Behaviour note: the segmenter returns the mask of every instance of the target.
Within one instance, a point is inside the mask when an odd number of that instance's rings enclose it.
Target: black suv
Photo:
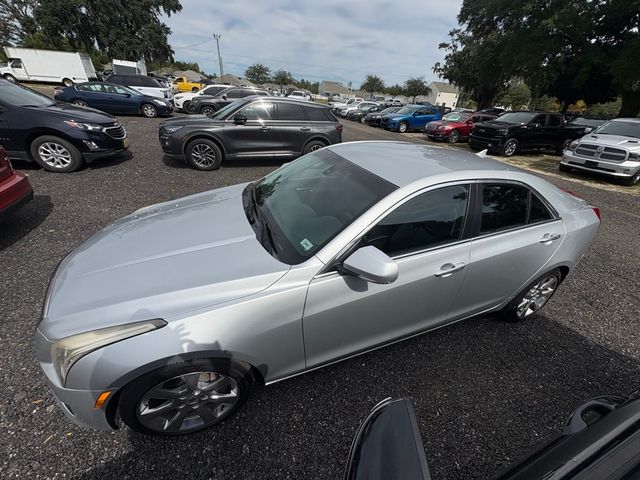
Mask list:
[[[553,113],[520,111],[506,113],[491,121],[476,124],[471,133],[469,139],[470,147],[475,150],[487,149],[491,152],[498,153],[509,157],[519,151],[532,150],[551,150],[558,154],[562,154],[563,150],[574,140],[585,134],[585,128],[568,124],[562,114]]]
[[[201,170],[215,170],[219,168],[223,159],[264,157],[290,159],[341,141],[342,125],[326,106],[282,98],[252,96],[235,102],[220,110],[211,118],[202,116],[194,117],[179,117],[160,123],[159,140],[164,152],[169,156],[184,158],[191,167]]]
[[[129,143],[124,128],[116,118],[94,109],[73,106],[62,102],[58,102],[44,95],[22,86],[0,79],[0,144],[7,152],[9,158],[18,160],[35,161],[45,169],[54,172],[70,172],[78,169],[85,161],[89,162],[97,158],[111,156],[126,149]]]
[[[219,110],[231,103],[239,99],[254,95],[263,96],[268,96],[272,95],[268,91],[249,87],[231,87],[221,91],[214,95],[199,95],[192,98],[190,106],[190,113],[200,113],[211,117]]]

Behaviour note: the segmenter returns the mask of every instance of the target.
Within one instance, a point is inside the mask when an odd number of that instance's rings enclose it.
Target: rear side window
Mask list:
[[[531,196],[529,219],[528,223],[536,223],[553,219],[554,217],[542,200],[536,195],[532,191]]]
[[[303,108],[301,105],[285,103],[279,103],[277,107],[277,111],[276,120],[286,120],[305,121],[306,119]]]
[[[527,214],[529,190],[519,185],[503,184],[486,184],[482,186],[482,208],[481,233],[489,233],[525,225],[527,220]]]
[[[325,111],[329,113],[329,109],[324,108],[303,107],[310,121],[327,121],[331,119],[326,115]]]
[[[229,90],[226,94],[227,98],[241,98],[245,96],[244,91],[245,90],[237,89],[232,89],[234,90]]]

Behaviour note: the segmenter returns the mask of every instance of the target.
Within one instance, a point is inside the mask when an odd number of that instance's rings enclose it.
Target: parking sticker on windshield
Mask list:
[[[309,251],[313,246],[313,244],[306,238],[299,242],[301,246],[306,250],[304,251]]]

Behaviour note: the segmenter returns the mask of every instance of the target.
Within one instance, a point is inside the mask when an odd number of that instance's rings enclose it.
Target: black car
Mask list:
[[[568,124],[561,113],[519,111],[506,113],[491,121],[476,124],[470,135],[469,140],[470,147],[475,150],[487,149],[491,152],[498,153],[509,157],[520,151],[533,150],[550,150],[558,154],[562,154],[563,150],[574,140],[585,134],[585,127]]]
[[[364,124],[365,122],[364,120],[367,114],[372,113],[380,112],[388,108],[383,105],[372,105],[374,106],[367,105],[367,106],[360,108],[355,109],[348,112],[345,118],[349,120],[356,121],[360,122]]]
[[[489,114],[493,116],[498,116],[505,112],[505,109],[497,107],[492,107],[494,108],[486,108],[478,111],[477,113]]]
[[[233,102],[239,99],[254,95],[263,96],[270,96],[271,94],[265,90],[247,87],[231,87],[221,91],[214,95],[199,95],[192,98],[190,106],[190,112],[204,114],[211,117],[219,110]]]
[[[567,121],[571,126],[578,127],[585,127],[585,134],[587,134],[594,130],[608,121],[608,119],[595,118],[581,117],[574,117]]]
[[[83,163],[110,156],[127,149],[128,141],[124,127],[116,118],[94,109],[78,107],[63,102],[59,102],[25,87],[0,79],[0,144],[7,152],[10,159],[35,161],[45,169],[54,172],[71,172],[81,167]]]
[[[329,145],[341,142],[342,125],[327,107],[309,102],[302,102],[283,98],[252,96],[237,101],[220,110],[211,118],[204,116],[175,118],[161,123],[159,131],[159,141],[164,152],[169,156],[184,158],[191,167],[201,170],[217,170],[223,160],[237,158],[250,158],[261,157],[291,159]]]
[[[500,473],[494,480],[640,480],[640,399],[637,392],[626,398],[614,397],[602,397],[591,400],[580,407],[570,416],[561,435],[540,449]],[[376,406],[359,428],[350,450],[344,478],[348,480],[381,480],[392,479],[415,480],[432,480],[425,455],[424,448],[412,404],[407,398],[389,398]]]
[[[373,126],[380,126],[382,116],[388,114],[395,113],[403,107],[385,107],[381,111],[377,112],[370,112],[364,117],[364,121],[361,120],[362,123]]]
[[[172,113],[173,107],[168,100],[158,98],[145,95],[129,87],[102,82],[86,82],[62,88],[58,87],[54,90],[54,99],[81,106],[90,107],[112,114],[126,114],[141,115],[151,118],[160,115],[168,115]]]

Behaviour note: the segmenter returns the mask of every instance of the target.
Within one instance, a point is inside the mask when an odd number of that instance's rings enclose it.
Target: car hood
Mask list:
[[[260,244],[245,216],[242,204],[242,184],[144,208],[111,224],[82,244],[61,262],[48,289],[40,330],[50,341],[77,333],[147,319],[162,318],[170,322],[172,316],[199,308],[220,304],[257,293],[269,287],[286,273],[290,267],[273,258]]]
[[[63,120],[74,120],[82,122],[102,124],[109,123],[113,123],[117,121],[115,117],[93,108],[76,106],[62,102],[57,102],[53,105],[45,107],[24,107],[34,112],[45,112],[48,114],[59,116]]]
[[[593,143],[598,145],[607,146],[623,147],[633,151],[640,151],[640,138],[614,135],[598,134],[589,134],[581,138],[580,142]]]
[[[442,126],[450,128],[459,127],[465,124],[463,122],[449,121],[445,121],[439,120],[441,121],[432,121],[428,123],[428,126],[434,128],[438,128],[436,127]]]

